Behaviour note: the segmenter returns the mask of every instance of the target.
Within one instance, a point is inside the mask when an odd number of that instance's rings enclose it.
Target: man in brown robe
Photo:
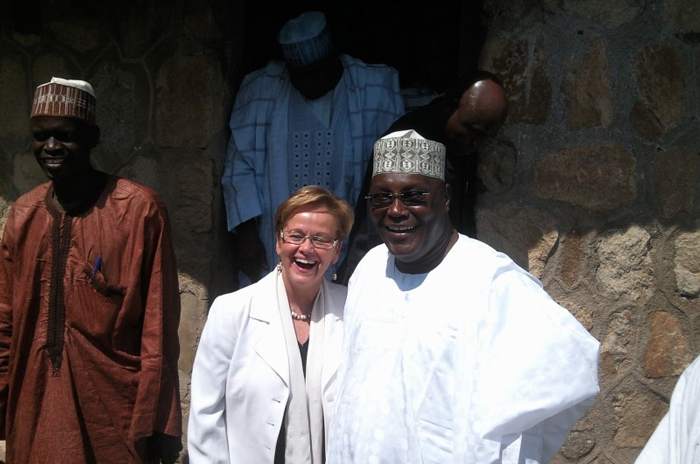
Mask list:
[[[179,346],[177,331],[180,314],[179,289],[166,207],[152,190],[130,181],[94,170],[90,164],[90,151],[98,143],[100,130],[95,124],[95,101],[93,89],[87,82],[55,79],[36,88],[30,121],[33,154],[50,180],[22,196],[11,207],[0,248],[0,438],[6,438],[8,463],[174,463],[181,448],[181,416],[177,365]]]

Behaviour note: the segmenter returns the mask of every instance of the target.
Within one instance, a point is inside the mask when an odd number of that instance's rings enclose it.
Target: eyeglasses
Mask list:
[[[420,191],[406,191],[408,192],[388,193],[383,193],[369,194],[365,196],[365,199],[370,201],[371,207],[375,209],[385,208],[391,205],[395,199],[399,199],[403,204],[404,206],[409,207],[424,206],[426,203],[425,196],[431,193],[430,192]]]
[[[291,231],[280,231],[280,236],[283,242],[295,245],[302,245],[306,239],[309,239],[313,247],[319,249],[330,249],[335,247],[339,239],[334,239],[324,234],[316,234],[308,236],[302,232],[297,230],[293,230]]]

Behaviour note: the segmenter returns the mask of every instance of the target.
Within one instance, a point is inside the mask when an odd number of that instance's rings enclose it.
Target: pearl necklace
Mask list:
[[[294,311],[295,310],[291,310],[290,309],[292,318],[297,320],[304,321],[308,320],[310,318],[310,314],[299,314]]]

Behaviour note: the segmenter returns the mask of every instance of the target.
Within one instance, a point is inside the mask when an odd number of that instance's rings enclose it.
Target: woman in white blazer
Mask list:
[[[342,311],[346,295],[346,287],[328,282],[323,276],[329,266],[337,262],[342,244],[352,225],[353,213],[349,205],[322,187],[308,186],[297,191],[278,208],[275,218],[277,238],[276,248],[280,261],[276,269],[256,283],[233,293],[218,297],[213,303],[199,343],[192,374],[188,442],[189,462],[193,464],[239,463],[244,464],[312,463],[321,464],[324,459],[324,442],[333,409],[334,385],[342,342]]]

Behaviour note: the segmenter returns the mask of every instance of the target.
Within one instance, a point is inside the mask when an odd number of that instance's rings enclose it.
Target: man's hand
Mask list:
[[[180,437],[176,437],[156,432],[153,435],[147,438],[146,447],[148,462],[150,464],[174,464],[179,457],[179,454],[182,449],[182,442]]]
[[[251,219],[240,224],[236,229],[236,235],[234,243],[234,259],[239,270],[245,274],[252,282],[256,282],[261,278],[264,271],[269,271],[269,266],[266,260],[266,251],[264,246],[257,233],[257,229],[255,219]]]

